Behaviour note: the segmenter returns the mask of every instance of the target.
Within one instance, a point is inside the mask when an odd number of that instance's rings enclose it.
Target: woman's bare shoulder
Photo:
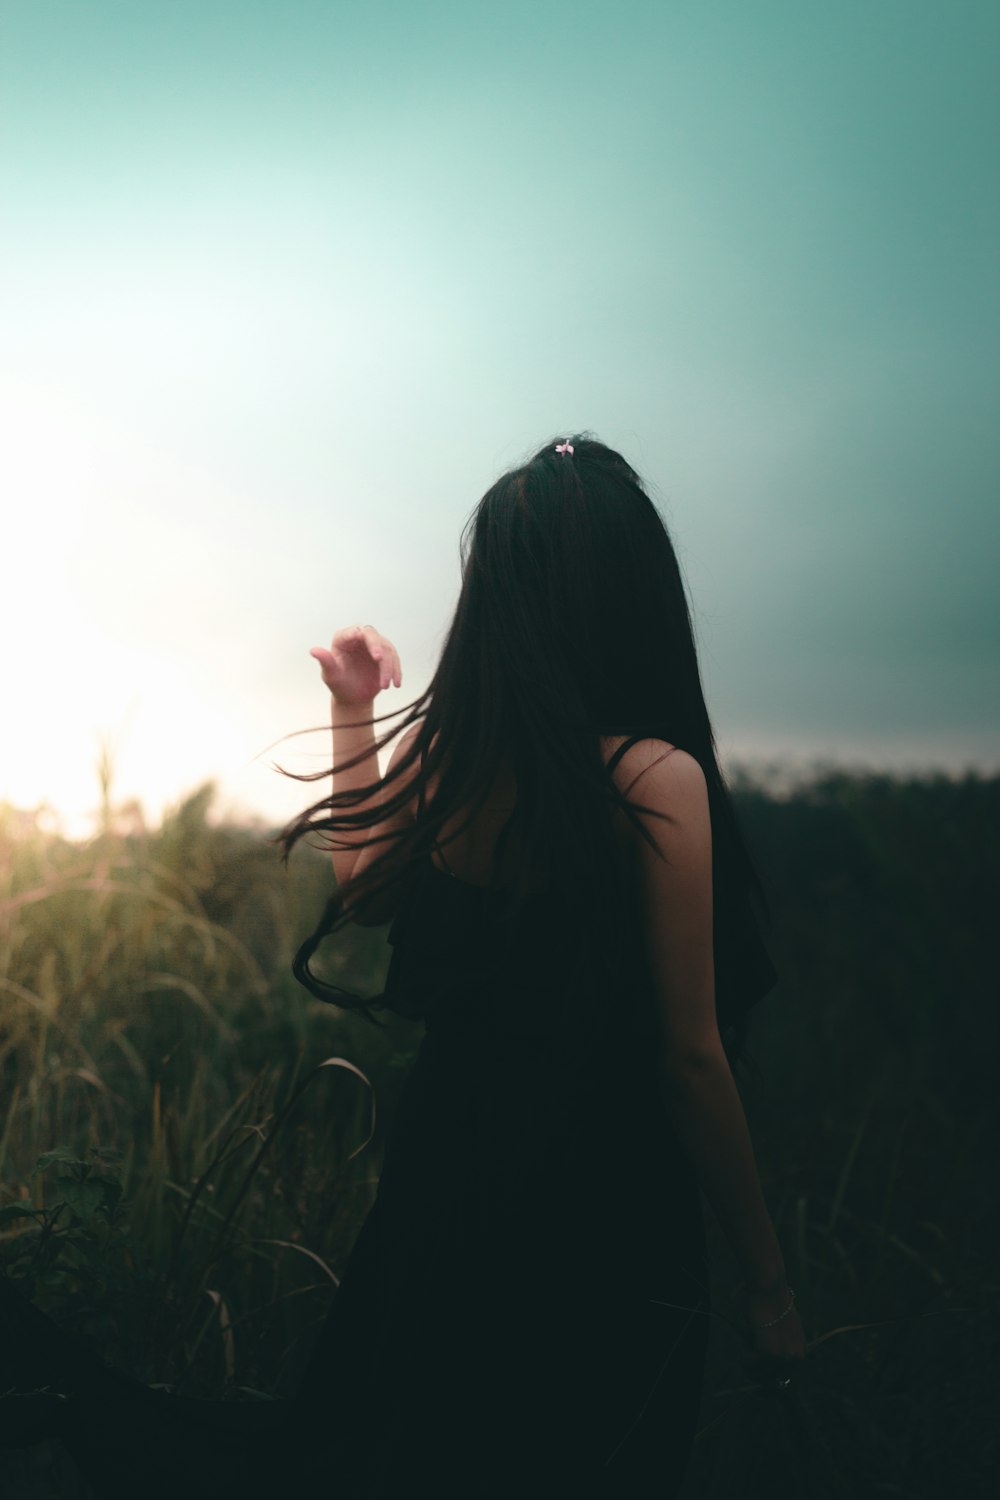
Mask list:
[[[654,767],[662,765],[663,771],[654,780],[664,792],[674,787],[675,794],[698,794],[705,785],[704,773],[698,761],[686,751],[658,738],[647,737],[634,742],[621,756],[611,774],[620,790],[627,791],[637,780]],[[620,746],[626,742],[627,736],[610,736],[601,738],[602,753],[606,763]]]

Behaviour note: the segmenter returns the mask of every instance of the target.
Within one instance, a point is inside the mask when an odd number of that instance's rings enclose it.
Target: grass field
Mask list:
[[[197,1395],[290,1394],[375,1190],[385,1132],[422,1027],[397,1019],[381,1031],[309,997],[290,976],[291,954],[318,914],[331,879],[324,856],[300,847],[286,871],[262,830],[217,825],[204,787],[152,832],[108,807],[101,834],[85,845],[65,842],[9,808],[0,814],[0,1262],[56,1319],[93,1337],[105,1357],[139,1377]],[[996,1178],[998,1018],[995,938],[1000,778],[912,779],[839,775],[816,779],[783,796],[741,781],[737,801],[771,896],[780,987],[759,1007],[750,1040],[755,1070],[739,1078],[764,1184],[812,1350],[794,1390],[779,1398],[750,1385],[734,1326],[736,1270],[711,1218],[715,1317],[700,1436],[685,1492],[689,1500],[747,1495],[971,1497],[995,1492],[1000,1283]],[[353,928],[338,937],[326,962],[338,983],[378,994],[388,957],[384,929]],[[7,1495],[75,1495],[57,1453],[0,1454]]]

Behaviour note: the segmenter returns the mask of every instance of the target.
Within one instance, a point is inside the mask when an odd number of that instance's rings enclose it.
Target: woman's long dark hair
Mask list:
[[[370,722],[407,715],[403,724],[375,736],[380,750],[411,724],[418,725],[412,743],[385,781],[324,796],[287,827],[279,838],[286,854],[309,833],[332,834],[370,827],[403,807],[431,777],[440,777],[432,805],[407,829],[374,836],[388,845],[372,866],[336,890],[318,926],[296,955],[295,974],[314,995],[373,1018],[371,1002],[319,979],[309,964],[320,942],[348,922],[345,900],[361,910],[374,893],[405,885],[457,808],[470,808],[466,827],[505,767],[516,777],[517,806],[500,842],[518,825],[519,875],[490,897],[510,920],[539,883],[559,896],[561,913],[576,913],[581,942],[604,936],[594,957],[612,989],[634,939],[634,894],[623,877],[610,817],[616,802],[650,843],[633,804],[618,791],[601,755],[600,736],[651,736],[684,749],[698,761],[706,777],[712,821],[718,1014],[731,1058],[743,1054],[745,1012],[774,979],[750,915],[750,895],[763,896],[721,773],[699,671],[690,615],[678,561],[666,526],[635,471],[620,454],[587,435],[571,437],[573,454],[556,452],[556,438],[495,482],[478,503],[460,537],[463,585],[432,683],[411,705]],[[381,802],[364,810],[352,810],[382,785]]]

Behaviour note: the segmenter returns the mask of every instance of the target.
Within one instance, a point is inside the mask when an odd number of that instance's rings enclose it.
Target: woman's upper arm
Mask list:
[[[712,841],[707,784],[703,770],[691,754],[658,741],[642,740],[628,751],[613,774],[621,790],[631,789],[629,800],[668,816],[672,821],[640,812],[635,813],[658,844],[659,853],[630,825],[635,844],[642,939],[653,985],[665,1061],[680,1064],[695,1063],[723,1052],[716,1016],[713,952]]]

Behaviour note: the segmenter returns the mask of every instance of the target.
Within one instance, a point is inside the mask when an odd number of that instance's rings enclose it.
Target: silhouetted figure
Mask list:
[[[39,1427],[59,1431],[100,1495],[328,1494],[336,1500],[666,1497],[676,1495],[695,1438],[708,1336],[710,1293],[701,1194],[709,1200],[746,1274],[746,1315],[756,1349],[795,1361],[805,1352],[802,1332],[758,1181],[731,1065],[742,1049],[746,1012],[775,982],[753,911],[756,882],[718,766],[680,573],[666,527],[629,464],[600,442],[580,437],[550,443],[491,487],[475,511],[456,611],[432,685],[414,704],[383,779],[378,776],[373,726],[373,698],[402,675],[394,645],[371,626],[342,627],[316,656],[332,696],[334,787],[283,834],[286,850],[309,831],[328,834],[338,887],[295,969],[313,993],[373,1020],[384,1007],[425,1022],[424,1037],[392,1122],[376,1199],[360,1233],[294,1399],[267,1403],[196,1401],[146,1389],[105,1368],[94,1354],[0,1283],[7,1348],[0,1384],[62,1383],[72,1398],[40,1407]],[[391,925],[392,960],[383,995],[370,1001],[321,980],[309,965],[319,944],[348,921]]]

